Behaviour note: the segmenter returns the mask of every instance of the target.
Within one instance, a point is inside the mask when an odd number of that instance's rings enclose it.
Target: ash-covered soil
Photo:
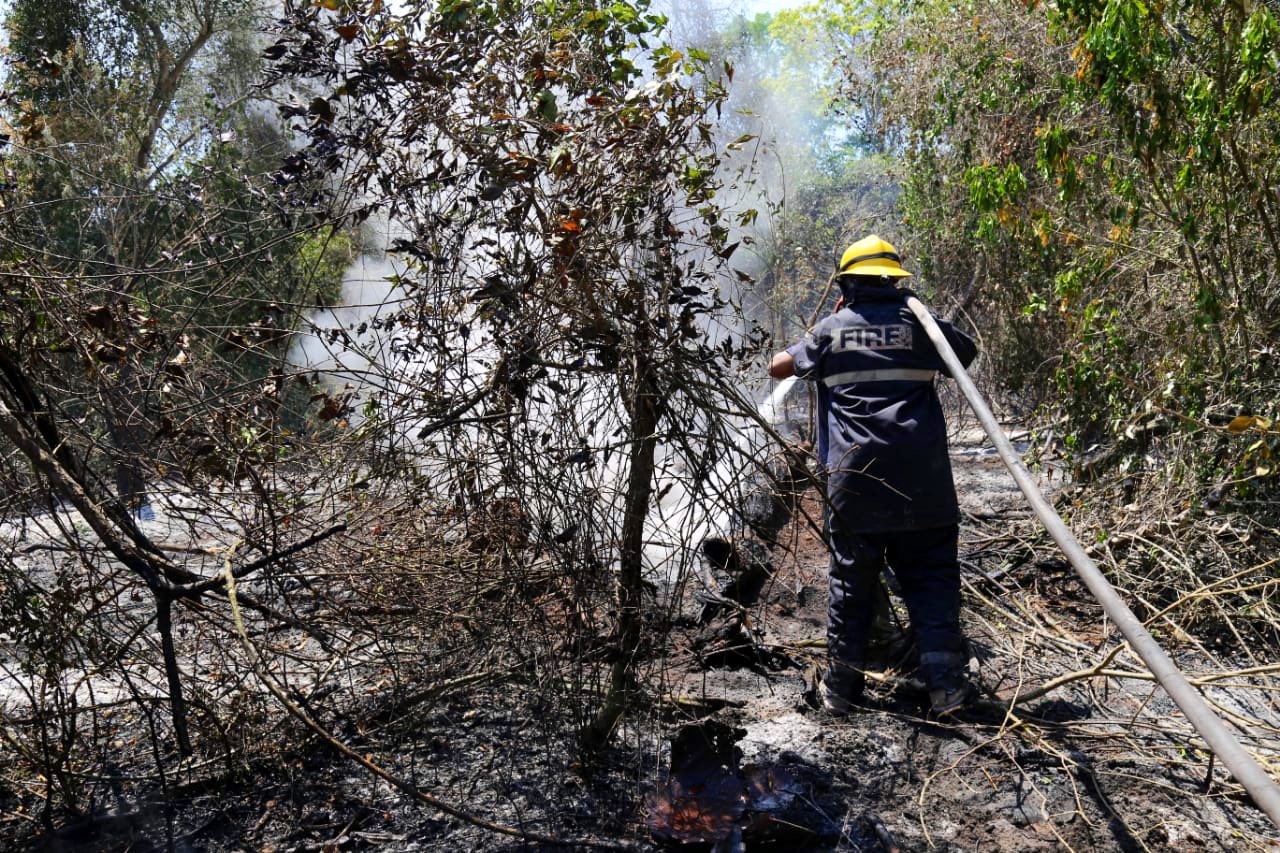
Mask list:
[[[1038,537],[1012,481],[972,430],[953,442],[953,463],[964,516],[965,628],[972,642],[974,677],[985,693],[982,705],[945,724],[929,719],[906,653],[874,683],[865,708],[840,719],[815,708],[805,694],[824,655],[827,554],[814,527],[799,517],[783,534],[771,581],[743,624],[751,645],[726,629],[726,617],[699,625],[693,591],[669,622],[670,640],[642,663],[645,696],[627,718],[608,752],[586,764],[573,739],[587,712],[566,699],[574,685],[533,685],[518,678],[493,680],[388,718],[376,672],[367,681],[368,706],[316,712],[330,732],[356,751],[453,807],[528,834],[563,839],[563,845],[494,833],[421,803],[336,752],[293,719],[275,724],[279,741],[239,747],[231,757],[178,768],[161,784],[127,786],[51,836],[26,812],[20,791],[0,789],[0,831],[14,849],[249,851],[416,851],[564,849],[582,845],[659,850],[650,824],[672,772],[672,742],[713,722],[736,731],[735,768],[774,768],[786,781],[787,817],[768,832],[746,831],[716,849],[783,850],[1105,851],[1275,849],[1269,824],[1206,754],[1175,708],[1149,680],[1080,678],[1010,710],[1001,701],[1107,659],[1118,640],[1071,571]],[[1261,724],[1280,727],[1269,693],[1243,677],[1205,691],[1232,714],[1246,744],[1273,757],[1277,747]],[[1208,672],[1207,663],[1189,643],[1174,650],[1189,671]],[[1122,650],[1109,660],[1108,669],[1141,674],[1143,667]],[[821,506],[810,493],[802,514],[818,520]],[[1058,474],[1045,473],[1046,486],[1056,487]],[[299,677],[320,691],[324,680]]]
[[[719,715],[746,731],[741,746],[748,760],[820,768],[826,776],[823,792],[849,828],[852,818],[874,815],[903,850],[1006,851],[1059,850],[1222,850],[1275,849],[1274,830],[1219,768],[1211,770],[1206,754],[1172,702],[1150,681],[1080,679],[1008,711],[1007,699],[1068,673],[1090,668],[1112,650],[1119,639],[1068,565],[1037,537],[1023,499],[994,452],[970,429],[953,440],[952,462],[963,514],[961,553],[965,587],[965,629],[974,649],[971,670],[984,694],[979,706],[946,723],[928,719],[926,695],[906,664],[887,668],[860,712],[839,719],[815,708],[805,692],[824,656],[826,553],[812,530],[795,529],[794,557],[783,563],[753,623],[766,642],[792,656],[793,668],[758,667],[688,672],[680,689],[721,700],[730,708]],[[1280,717],[1266,690],[1207,687],[1209,698],[1234,712],[1243,742],[1264,755],[1275,756],[1277,747],[1268,730]],[[1188,648],[1173,649],[1188,672],[1208,671],[1207,662]],[[1050,494],[1064,484],[1061,470],[1047,464],[1036,473]],[[1122,649],[1111,668],[1140,672],[1143,666]],[[835,849],[859,849],[848,836]],[[818,517],[817,501],[808,496],[810,515]]]

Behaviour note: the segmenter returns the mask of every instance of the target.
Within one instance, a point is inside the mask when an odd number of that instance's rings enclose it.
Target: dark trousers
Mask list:
[[[879,578],[886,561],[898,579],[919,650],[922,674],[929,688],[950,687],[957,670],[964,662],[964,641],[960,629],[960,579],[957,558],[958,526],[952,525],[940,528],[880,533],[843,533],[832,529],[828,639],[829,657],[834,670],[858,671],[864,669],[874,613]]]

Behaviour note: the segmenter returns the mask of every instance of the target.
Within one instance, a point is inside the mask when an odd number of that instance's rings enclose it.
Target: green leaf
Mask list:
[[[550,122],[555,122],[559,115],[558,107],[555,96],[551,91],[543,90],[538,93],[536,101],[535,111],[538,116],[544,120]]]
[[[564,146],[558,146],[551,151],[549,159],[549,168],[552,173],[561,176],[574,172],[574,163],[572,154],[568,148]]]

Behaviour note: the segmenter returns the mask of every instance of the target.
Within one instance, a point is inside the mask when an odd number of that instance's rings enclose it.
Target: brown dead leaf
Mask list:
[[[321,396],[324,402],[317,415],[320,420],[327,421],[333,420],[343,414],[346,409],[346,403],[344,399],[340,397],[334,397],[326,394]]]
[[[1236,416],[1227,426],[1228,433],[1239,434],[1244,432],[1254,426],[1258,419],[1253,416]]]

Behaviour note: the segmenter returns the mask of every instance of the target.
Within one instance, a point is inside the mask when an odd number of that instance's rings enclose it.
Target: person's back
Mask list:
[[[770,372],[777,378],[791,374],[823,384],[824,450],[832,544],[829,644],[830,671],[823,696],[829,708],[843,710],[860,696],[874,586],[886,558],[900,578],[921,652],[922,672],[932,688],[935,710],[950,710],[968,695],[957,674],[964,645],[959,630],[959,581],[956,551],[958,512],[948,455],[945,419],[934,387],[935,376],[946,373],[940,357],[905,302],[908,293],[894,287],[894,279],[908,276],[892,246],[873,236],[851,246],[842,260],[844,300],[843,308],[820,322],[802,342],[775,356]],[[972,340],[940,320],[945,335],[966,366],[977,353]]]
[[[934,527],[955,522],[957,511],[947,450],[946,425],[932,379],[946,370],[919,323],[905,306],[906,292],[879,283],[855,285],[844,308],[820,322],[803,344],[793,348],[796,375],[825,384],[827,445],[824,463],[829,479],[829,496],[843,528],[849,531],[876,532]],[[950,329],[949,337],[963,361],[971,361],[976,351],[970,339]]]

